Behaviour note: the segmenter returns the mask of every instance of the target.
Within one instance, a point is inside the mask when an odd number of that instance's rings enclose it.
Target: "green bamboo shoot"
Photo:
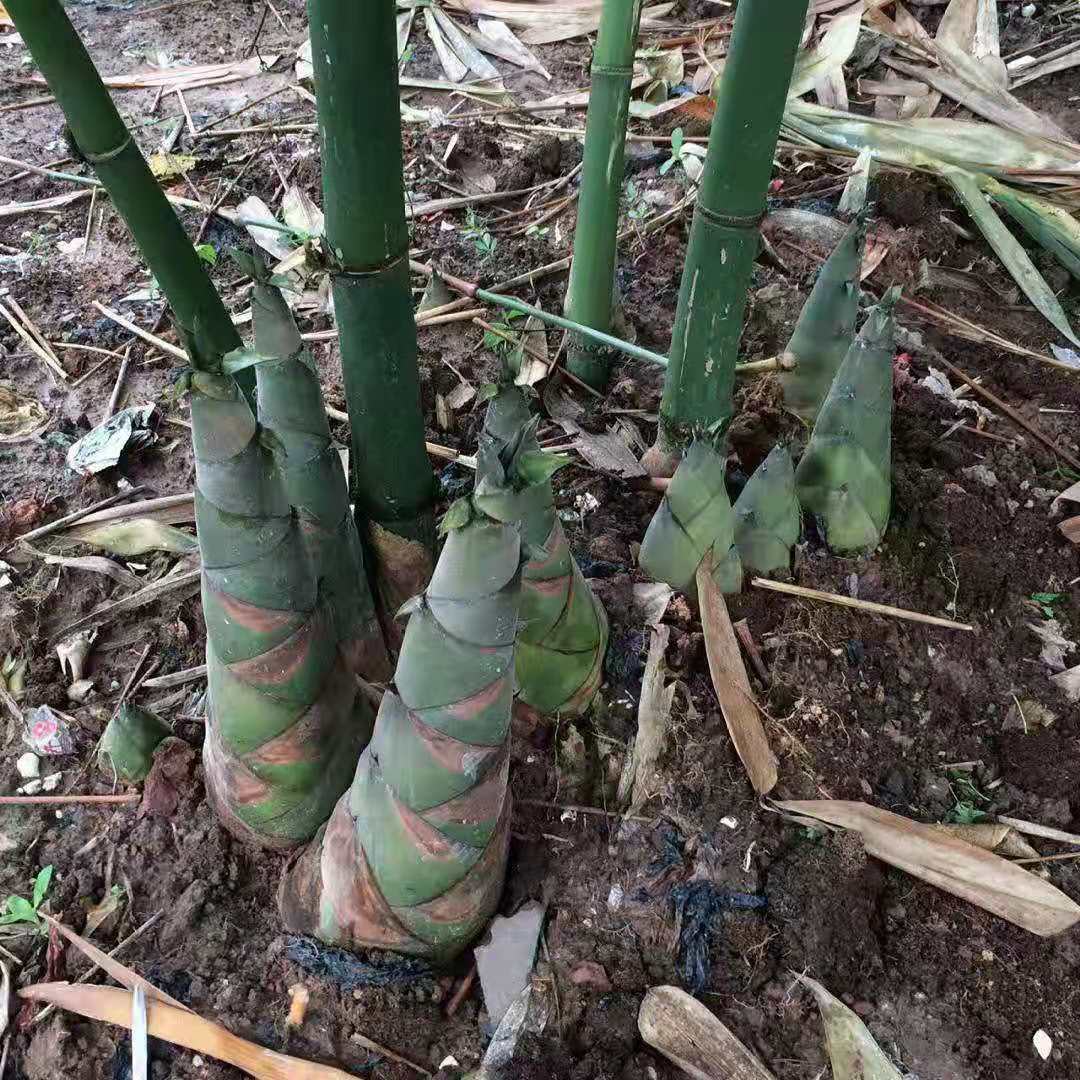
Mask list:
[[[852,342],[859,304],[859,283],[866,233],[865,215],[858,215],[821,269],[812,291],[801,313],[785,354],[797,364],[793,370],[781,372],[780,378],[786,407],[809,425],[813,424],[838,369]]]
[[[154,752],[161,742],[172,735],[172,729],[154,713],[125,702],[116,715],[111,718],[100,739],[97,751],[99,766],[108,777],[134,784],[143,781],[151,770]]]
[[[326,819],[348,783],[373,727],[371,709],[356,683],[355,672],[384,675],[387,665],[349,516],[343,474],[330,443],[318,381],[287,307],[274,289],[260,281],[253,299],[260,415],[258,420],[229,376],[194,375],[191,395],[196,467],[196,512],[203,567],[203,594],[210,701],[204,756],[207,791],[222,821],[238,835],[269,846],[290,847],[309,839]]]
[[[608,625],[605,610],[583,576],[571,551],[556,509],[550,480],[529,486],[523,477],[514,478],[523,489],[521,527],[527,557],[522,576],[521,622],[517,637],[516,664],[519,700],[543,714],[577,715],[587,710],[600,686],[608,637]],[[524,450],[532,454],[541,451],[530,422],[530,411],[522,390],[506,381],[489,403],[483,432],[503,448],[511,444],[523,429],[528,429]]]
[[[893,309],[901,292],[896,286],[872,311],[841,365],[818,416],[810,442],[796,470],[796,489],[802,507],[818,517],[830,548],[842,552],[870,548],[879,543],[887,527],[891,501],[891,433],[895,331]]]
[[[805,21],[808,0],[741,0],[720,87],[689,240],[660,412],[660,432],[650,467],[659,472],[690,439],[694,430],[707,428],[731,415],[734,374],[748,288],[759,243],[759,225],[795,57]]]
[[[434,478],[426,453],[408,259],[409,235],[405,218],[398,91],[396,28],[394,4],[333,0],[309,0],[309,19],[321,138],[326,238],[332,258],[333,293],[352,438],[352,465],[357,501],[383,613],[391,617],[403,602],[422,589],[430,575],[434,543],[433,520]]]
[[[795,475],[791,457],[786,447],[776,446],[754,472],[736,501],[734,508],[735,524],[734,541],[743,569],[762,575],[790,569],[792,547],[798,542],[801,529],[801,512],[795,489]]]
[[[514,682],[514,646],[521,595],[522,536],[518,523],[532,487],[548,478],[553,462],[529,449],[524,432],[504,447],[482,438],[474,495],[453,504],[442,525],[448,536],[426,592],[413,600],[392,690],[384,696],[372,742],[361,758],[352,787],[339,802],[327,826],[289,869],[278,896],[286,927],[343,947],[380,947],[444,961],[459,952],[478,934],[495,909],[503,884],[509,835],[508,738]],[[522,489],[515,478],[529,475],[535,481]]]
[[[592,64],[580,196],[573,257],[566,300],[568,318],[605,332],[611,330],[619,212],[624,166],[625,137],[642,0],[604,0]],[[600,389],[606,384],[611,354],[576,334],[570,340],[566,364],[572,374]]]
[[[707,438],[698,438],[691,445],[680,463],[659,507],[648,527],[640,550],[639,564],[653,580],[665,582],[675,589],[696,595],[695,576],[705,556],[710,554],[714,580],[724,593],[737,593],[741,588],[743,575],[740,556],[735,545],[735,516],[726,488],[724,451]]]

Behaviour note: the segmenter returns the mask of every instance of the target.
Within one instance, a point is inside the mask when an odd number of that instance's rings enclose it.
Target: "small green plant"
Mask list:
[[[946,821],[957,824],[974,824],[987,819],[987,813],[979,808],[979,803],[989,804],[990,798],[977,787],[969,774],[959,771],[950,771],[947,775],[955,805],[945,814]]]
[[[496,250],[498,241],[482,223],[473,209],[468,209],[466,217],[466,227],[464,231],[464,236],[472,241],[482,262],[487,262],[492,258]]]
[[[218,258],[218,254],[215,248],[210,243],[204,243],[196,246],[195,250],[200,259],[207,264],[212,266],[216,264]]]
[[[534,239],[544,239],[549,233],[551,229],[547,226],[543,226],[536,224],[532,224],[525,230],[525,236]]]
[[[515,346],[514,342],[510,341],[496,333],[485,331],[484,340],[485,347],[499,355],[509,353]],[[525,317],[522,313],[517,311],[505,310],[503,320],[493,324],[493,328],[511,336],[513,332],[511,325],[513,321]]]
[[[1053,618],[1055,614],[1054,607],[1062,602],[1065,598],[1065,594],[1045,592],[1036,592],[1030,595],[1030,600],[1037,605],[1046,618]]]
[[[53,876],[53,866],[50,864],[42,869],[35,878],[31,900],[17,895],[10,895],[3,905],[3,914],[0,914],[0,926],[17,925],[27,925],[43,931],[45,926],[38,914],[39,909],[45,898]]]
[[[659,168],[660,175],[665,175],[677,165],[682,165],[685,145],[685,136],[682,128],[677,128],[672,132],[671,155]]]
[[[647,217],[649,209],[641,192],[633,180],[627,180],[624,190],[624,198],[627,205],[627,216],[630,221],[637,223],[642,221]]]

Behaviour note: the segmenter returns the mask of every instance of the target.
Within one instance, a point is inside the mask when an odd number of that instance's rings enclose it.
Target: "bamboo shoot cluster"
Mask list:
[[[345,947],[375,946],[442,960],[462,950],[490,918],[502,889],[509,836],[508,735],[514,688],[514,648],[520,615],[523,538],[518,522],[536,487],[545,483],[553,464],[531,449],[531,425],[507,444],[482,439],[474,494],[452,506],[442,524],[448,535],[427,590],[408,605],[409,617],[392,690],[384,696],[371,743],[361,758],[351,789],[341,798],[325,828],[288,871],[278,898],[287,927]]]
[[[258,419],[230,375],[197,373],[192,378],[192,411],[196,466],[196,512],[202,560],[210,707],[204,751],[207,790],[223,822],[236,833],[269,846],[288,847],[311,838],[349,783],[355,762],[372,731],[372,710],[358,689],[355,675],[384,676],[389,668],[366,579],[340,461],[331,444],[317,374],[284,301],[275,288],[258,281],[252,303],[256,335]]]

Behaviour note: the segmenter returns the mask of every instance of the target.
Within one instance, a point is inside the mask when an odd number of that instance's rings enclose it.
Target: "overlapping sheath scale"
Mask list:
[[[601,685],[609,626],[604,608],[583,576],[570,548],[556,510],[550,480],[531,486],[520,495],[522,537],[526,547],[526,561],[522,575],[521,621],[517,639],[516,668],[519,699],[543,714],[578,715],[588,708]],[[505,384],[489,404],[484,430],[499,446],[508,446],[528,424],[531,412],[520,388]],[[521,449],[536,454],[541,448],[530,430]]]
[[[199,374],[192,385],[192,409],[197,481],[196,510],[202,561],[210,704],[204,754],[207,790],[221,819],[235,833],[265,846],[290,847],[309,839],[324,822],[351,779],[358,758],[372,731],[372,710],[358,690],[355,673],[384,674],[387,661],[375,622],[340,465],[330,443],[318,381],[287,308],[276,291],[260,282],[253,303],[257,348],[265,358],[256,371],[261,424],[229,376]]]
[[[412,602],[392,691],[384,696],[371,742],[361,758],[351,789],[340,799],[326,827],[289,867],[278,897],[287,927],[345,948],[380,947],[442,961],[454,956],[475,937],[493,914],[502,888],[509,836],[508,735],[514,688],[514,646],[520,614],[522,545],[519,498],[527,500],[533,488],[516,489],[514,457],[522,448],[520,437],[500,458],[492,439],[481,445],[476,492],[447,515],[453,521],[427,591]]]
[[[802,508],[818,516],[829,546],[836,551],[852,551],[875,546],[881,539],[888,523],[891,499],[891,432],[895,328],[892,310],[899,296],[899,288],[891,290],[869,316],[838,371],[815,424],[811,440],[796,470],[796,489]]]

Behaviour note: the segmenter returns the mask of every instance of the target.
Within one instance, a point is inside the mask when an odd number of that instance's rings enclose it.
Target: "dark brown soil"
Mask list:
[[[612,617],[604,701],[587,720],[515,730],[513,847],[503,913],[539,899],[549,912],[536,976],[553,1001],[545,1031],[525,1037],[512,1071],[517,1080],[674,1080],[680,1073],[640,1041],[635,1017],[645,990],[692,975],[671,893],[694,883],[767,898],[767,909],[718,913],[700,965],[702,1000],[784,1080],[813,1080],[828,1073],[818,1013],[791,975],[807,971],[856,1008],[889,1053],[919,1080],[1055,1080],[1080,1074],[1077,998],[1078,932],[1043,940],[872,860],[850,836],[822,838],[761,808],[734,754],[709,681],[699,625],[682,599],[671,605],[669,667],[683,685],[656,795],[631,822],[606,813],[634,725],[647,633],[633,599],[634,553],[659,498],[576,466],[558,475],[560,507],[591,493],[599,508],[568,520],[575,551]],[[861,799],[926,822],[944,819],[966,805],[1080,832],[1080,714],[1053,685],[1028,624],[1043,619],[1031,595],[1047,592],[1067,638],[1080,633],[1079,553],[1058,534],[1049,499],[1077,476],[1002,416],[989,427],[1009,444],[950,429],[960,415],[917,382],[943,355],[1003,397],[1049,436],[1077,453],[1080,385],[1059,372],[984,344],[949,337],[907,312],[894,406],[894,515],[881,549],[863,558],[835,558],[809,532],[794,569],[800,584],[974,623],[971,635],[748,591],[730,604],[761,646],[772,680],[762,692],[784,797]],[[470,961],[397,988],[346,990],[289,960],[274,901],[281,859],[244,848],[215,824],[196,768],[169,817],[132,808],[0,809],[0,893],[25,893],[41,866],[56,867],[49,908],[76,927],[116,883],[127,899],[94,936],[108,949],[156,914],[154,926],[121,954],[125,962],[203,1015],[265,1046],[281,1048],[290,985],[309,986],[312,1007],[289,1052],[384,1080],[417,1075],[364,1049],[354,1034],[374,1039],[434,1072],[448,1055],[474,1068],[487,1042],[481,995],[475,987],[451,1017],[445,1005]],[[74,713],[77,759],[64,760],[64,789],[108,791],[89,763],[95,741],[143,649],[158,675],[199,664],[205,639],[198,599],[171,600],[103,629],[90,660],[98,695],[72,708],[50,636],[117,591],[109,579],[6,554],[17,572],[0,595],[0,649],[30,658],[26,705],[50,704]],[[126,401],[160,405],[159,443],[99,480],[81,481],[64,465],[65,444],[97,423],[116,376],[110,363],[73,390],[58,388],[5,323],[0,329],[3,377],[50,411],[47,437],[0,449],[1,520],[12,535],[113,493],[121,477],[158,495],[191,490],[193,471],[184,407],[167,397],[174,361],[136,343]],[[122,223],[106,203],[84,259],[58,250],[87,229],[86,201],[53,214],[0,218],[0,254],[32,253],[21,268],[0,267],[1,281],[49,338],[111,348],[127,339],[90,302],[114,306],[147,279]],[[884,173],[873,235],[890,250],[865,287],[873,295],[897,281],[914,291],[922,261],[971,275],[977,290],[935,285],[925,298],[1041,352],[1051,333],[985,246],[940,226],[941,216],[967,221],[948,194],[923,178]],[[566,175],[581,158],[576,139],[471,126],[405,126],[410,197],[421,202],[488,173],[503,191]],[[69,9],[104,72],[130,71],[153,48],[199,63],[245,55],[255,37],[263,5],[246,1],[141,14],[125,5],[74,5]],[[417,222],[414,244],[448,270],[489,284],[565,255],[577,213],[573,204],[540,235],[524,235],[532,216],[479,208],[477,221],[498,239],[486,262],[457,211]],[[131,1076],[127,1035],[62,1015],[29,1027],[24,1012],[14,1024],[7,1076],[25,1080],[101,1080]],[[666,351],[685,253],[687,220],[621,246],[618,276],[628,328],[642,345]],[[274,203],[281,169],[318,200],[319,168],[313,135],[197,142],[190,181],[209,199],[258,151],[238,190]],[[788,237],[757,268],[743,347],[749,357],[781,351],[825,251]],[[435,426],[435,401],[465,377],[480,386],[499,369],[476,327],[466,322],[420,332],[429,439],[471,452],[481,412],[463,410],[447,432]],[[274,73],[185,95],[199,124],[289,81],[293,50],[306,34],[301,0],[276,0],[289,29],[268,18],[258,48],[284,57]],[[800,438],[770,376],[741,387],[731,438],[733,480],[749,474],[776,441]],[[602,430],[618,417],[651,443],[662,380],[657,370],[629,361],[618,366],[605,400],[584,399],[587,426]],[[59,112],[41,106],[3,113],[2,153],[36,163],[65,157]],[[554,81],[517,73],[507,83],[526,100],[585,84],[587,52],[581,40],[540,49]],[[144,148],[155,149],[179,103],[143,90],[117,95]],[[154,1080],[232,1080],[239,1072],[162,1043],[152,1045]],[[822,162],[794,175],[785,157],[779,205],[830,212],[837,194],[813,195],[838,174]],[[1076,132],[1076,71],[1037,83],[1019,96]],[[656,171],[667,155],[633,146],[630,167],[639,188],[681,197],[681,185]],[[42,93],[22,84],[21,50],[1,51],[0,109]],[[46,978],[45,937],[4,941],[21,960],[16,986]],[[235,120],[311,119],[310,106],[282,93]],[[1,201],[25,201],[70,191],[67,184],[33,176],[4,184]],[[163,707],[184,740],[202,742],[197,692]],[[566,277],[553,275],[518,295],[559,311]],[[2,788],[14,791],[20,736],[5,716]],[[328,402],[345,407],[335,351],[319,352]],[[439,67],[418,20],[411,74],[438,76]],[[1080,868],[1066,860],[1046,864],[1050,881],[1080,898]],[[212,273],[230,301],[240,300],[234,268],[220,258]],[[70,350],[62,355],[74,378],[92,372],[95,356]],[[161,303],[121,305],[142,326],[157,324]],[[221,250],[242,238],[216,220],[204,238]],[[1055,1040],[1052,1060],[1040,1062],[1030,1040],[1041,1027]],[[450,178],[422,163],[441,158],[457,133]],[[569,738],[584,747],[584,765],[570,769],[563,751]],[[440,465],[448,499],[468,474]],[[141,558],[147,577],[161,576],[174,559]],[[169,696],[142,691],[135,700],[153,706]],[[1077,288],[1065,278],[1063,302],[1073,308]],[[69,954],[66,971],[76,978],[85,962]],[[183,212],[192,235],[202,216]],[[934,26],[937,8],[916,8]],[[551,124],[580,124],[571,111]]]

